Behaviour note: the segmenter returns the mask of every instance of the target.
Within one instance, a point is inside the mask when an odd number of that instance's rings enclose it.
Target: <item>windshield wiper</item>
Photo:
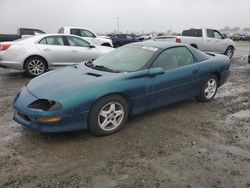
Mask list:
[[[115,72],[116,73],[121,72],[104,66],[102,65],[94,65],[93,63],[93,68],[100,70],[111,72]]]
[[[89,60],[84,64],[87,66],[91,68],[104,71],[113,72],[117,73],[121,71],[114,70],[109,68],[102,65],[97,65],[93,64],[93,60]]]

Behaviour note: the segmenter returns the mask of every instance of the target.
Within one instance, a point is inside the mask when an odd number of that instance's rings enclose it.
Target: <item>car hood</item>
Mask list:
[[[38,98],[43,99],[48,99],[58,101],[60,101],[67,97],[71,95],[80,93],[87,92],[101,85],[105,82],[120,76],[123,73],[115,73],[96,70],[88,67],[82,63],[79,65],[72,66],[48,72],[42,75],[31,80],[26,86],[30,93],[31,93]]]

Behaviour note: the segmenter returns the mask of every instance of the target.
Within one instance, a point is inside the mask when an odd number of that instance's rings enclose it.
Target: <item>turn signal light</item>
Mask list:
[[[4,51],[8,49],[11,45],[12,44],[3,44],[1,45],[0,46],[0,51]]]
[[[50,118],[38,118],[37,121],[41,123],[53,123],[58,122],[62,119],[58,117],[52,117]]]

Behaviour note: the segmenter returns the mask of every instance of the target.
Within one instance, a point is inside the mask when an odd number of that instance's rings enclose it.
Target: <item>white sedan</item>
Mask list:
[[[10,42],[4,42],[0,43],[0,67],[16,69],[20,70],[24,70],[29,76],[34,77],[43,74],[47,70],[53,67],[72,65],[83,61],[90,60],[98,58],[101,54],[107,53],[113,50],[113,48],[104,46],[97,46],[86,41],[78,36],[57,34],[45,34]]]

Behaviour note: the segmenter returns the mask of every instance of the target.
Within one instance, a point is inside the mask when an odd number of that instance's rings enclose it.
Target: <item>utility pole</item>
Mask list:
[[[117,33],[119,33],[119,25],[120,17],[117,17]]]

